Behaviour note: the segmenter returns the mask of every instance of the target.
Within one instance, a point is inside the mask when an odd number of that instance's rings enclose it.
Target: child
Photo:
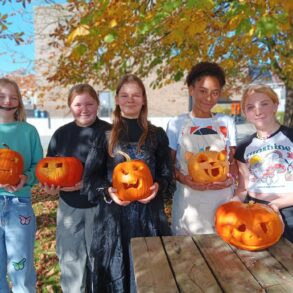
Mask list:
[[[225,83],[225,76],[221,67],[214,63],[206,62],[201,62],[192,68],[188,74],[186,79],[190,95],[193,99],[193,107],[190,113],[183,114],[169,121],[167,128],[167,134],[169,139],[172,157],[174,162],[175,174],[177,181],[177,188],[174,196],[172,210],[172,225],[173,233],[177,235],[202,234],[214,233],[214,214],[217,207],[221,204],[230,200],[233,194],[233,178],[229,175],[226,181],[207,184],[196,184],[188,174],[187,164],[185,154],[187,152],[197,153],[208,149],[218,151],[226,150],[230,160],[230,172],[233,176],[237,176],[237,170],[233,165],[233,151],[236,144],[236,130],[234,121],[231,117],[221,114],[212,115],[211,109],[218,101]]]
[[[36,182],[35,171],[35,167],[38,161],[42,158],[43,152],[39,136],[37,130],[31,125],[25,122],[26,115],[19,88],[17,84],[13,81],[5,78],[0,78],[0,147],[3,148],[3,144],[8,145],[10,149],[18,152],[22,155],[24,162],[24,170],[23,174],[19,176],[19,182],[14,186],[4,184],[0,184],[0,293],[10,293],[9,285],[6,278],[7,271],[12,284],[12,292],[18,292],[29,293],[36,292],[36,275],[34,265],[34,244],[36,228],[36,221],[31,200],[31,188]]]
[[[285,226],[284,236],[292,242],[293,240],[293,148],[293,129],[280,125],[276,118],[276,114],[279,103],[278,96],[269,86],[263,85],[252,85],[246,89],[243,95],[241,103],[242,109],[248,121],[255,126],[256,132],[238,146],[235,155],[239,169],[239,184],[237,189],[235,195],[243,201],[246,195],[246,201],[253,200],[257,202],[267,203],[275,210],[280,212]]]
[[[89,250],[92,236],[93,214],[95,204],[89,202],[86,196],[80,195],[81,181],[75,186],[63,188],[55,186],[43,186],[46,191],[51,194],[55,194],[60,193],[59,204],[57,212],[57,235],[56,248],[61,270],[61,285],[63,292],[77,293],[82,292],[90,292],[91,287],[89,277],[90,267]],[[99,105],[99,98],[95,90],[89,84],[79,84],[71,88],[68,97],[68,105],[75,120],[59,128],[53,135],[48,147],[47,156],[51,157],[60,156],[71,156],[75,157],[84,163],[92,143],[92,138],[94,134],[101,135],[105,130],[110,128],[110,124],[98,118],[97,113]]]
[[[90,152],[86,162],[84,176],[84,189],[90,200],[98,203],[94,223],[94,233],[91,251],[95,256],[95,283],[94,287],[97,292],[136,292],[130,248],[130,239],[136,237],[170,235],[170,229],[164,211],[163,197],[170,197],[173,191],[171,186],[172,178],[172,166],[167,137],[163,129],[152,125],[147,120],[147,98],[145,88],[141,80],[133,75],[126,75],[121,80],[117,88],[115,97],[116,107],[113,114],[114,118],[112,130],[104,138],[100,137],[96,139],[94,147]],[[132,202],[119,200],[115,189],[111,185],[113,168],[125,159],[117,153],[118,149],[124,151],[133,159],[139,159],[145,161],[149,166],[155,183],[150,187],[151,195],[145,199]]]

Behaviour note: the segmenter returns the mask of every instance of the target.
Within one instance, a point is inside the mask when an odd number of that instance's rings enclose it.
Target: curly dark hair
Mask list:
[[[209,62],[201,62],[192,67],[187,76],[186,81],[187,85],[189,86],[194,85],[195,81],[199,79],[204,76],[212,76],[218,79],[219,83],[222,88],[225,84],[225,74],[223,70],[217,63]]]

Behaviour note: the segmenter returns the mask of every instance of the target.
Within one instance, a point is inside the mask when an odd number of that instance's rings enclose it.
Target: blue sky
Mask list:
[[[32,0],[31,3],[27,3],[25,8],[23,8],[22,4],[12,0],[10,4],[7,0],[4,6],[0,2],[0,13],[9,15],[8,19],[10,23],[8,33],[19,32],[24,32],[25,44],[17,45],[14,41],[6,39],[0,39],[0,76],[10,73],[17,70],[22,70],[26,73],[32,73],[34,69],[34,38],[33,15],[33,7],[43,5],[47,5],[51,1],[39,0]],[[56,0],[55,3],[60,3],[65,1]]]

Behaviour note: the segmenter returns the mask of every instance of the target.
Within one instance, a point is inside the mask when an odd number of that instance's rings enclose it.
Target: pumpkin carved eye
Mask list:
[[[63,164],[61,163],[56,163],[56,168],[62,168],[63,166]]]
[[[48,163],[44,163],[42,167],[43,168],[48,168],[49,164]]]
[[[128,175],[128,172],[126,170],[122,169],[121,168],[121,173],[124,175]]]

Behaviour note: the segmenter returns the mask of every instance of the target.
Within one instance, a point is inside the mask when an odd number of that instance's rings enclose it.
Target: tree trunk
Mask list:
[[[292,88],[287,86],[286,91],[286,99],[285,110],[284,121],[284,125],[288,126],[289,127],[293,128],[293,90]]]

